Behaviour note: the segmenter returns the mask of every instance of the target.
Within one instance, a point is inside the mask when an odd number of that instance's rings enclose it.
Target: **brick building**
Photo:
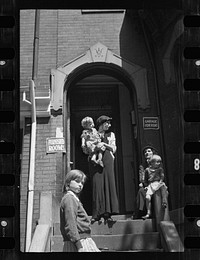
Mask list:
[[[36,126],[33,214],[32,231],[33,235],[39,217],[41,192],[51,192],[58,203],[62,195],[63,179],[67,170],[71,168],[78,168],[88,173],[87,157],[82,153],[80,146],[81,120],[84,116],[89,115],[96,119],[103,114],[110,115],[113,119],[112,129],[116,134],[118,146],[115,163],[117,189],[120,205],[120,214],[132,213],[135,209],[135,200],[138,188],[138,166],[143,161],[141,148],[150,143],[157,148],[163,159],[167,185],[170,193],[169,202],[170,210],[176,210],[183,207],[183,192],[182,188],[183,174],[183,159],[182,90],[183,72],[180,59],[184,44],[183,39],[184,32],[182,23],[183,15],[182,11],[152,10],[40,10],[39,24],[37,76],[35,80]],[[31,105],[24,100],[30,100],[29,82],[32,78],[34,33],[35,23],[35,10],[20,10],[20,17],[20,123],[22,144],[21,155],[21,181],[20,216],[21,250],[24,251],[27,211],[27,202],[31,140]],[[66,152],[47,153],[47,138],[64,137],[65,141]],[[90,180],[88,180],[82,196],[83,202],[89,214],[91,214],[90,189]]]

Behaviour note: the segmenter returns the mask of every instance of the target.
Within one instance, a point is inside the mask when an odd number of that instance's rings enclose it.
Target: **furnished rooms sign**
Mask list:
[[[47,138],[46,141],[46,153],[51,153],[62,152],[66,152],[65,145],[65,139],[62,137],[55,137],[51,138]]]
[[[147,130],[149,129],[158,130],[159,128],[159,121],[158,117],[143,117],[143,128]]]

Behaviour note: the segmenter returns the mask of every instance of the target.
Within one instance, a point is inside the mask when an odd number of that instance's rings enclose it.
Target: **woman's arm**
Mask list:
[[[106,135],[108,142],[109,143],[102,142],[103,144],[106,148],[107,149],[111,151],[113,152],[111,153],[115,153],[117,148],[116,145],[116,141],[115,134],[112,132],[108,133],[110,134],[106,134]]]
[[[144,187],[147,187],[149,183],[148,178],[149,180],[149,170],[147,167],[144,171],[144,183],[143,181]]]
[[[160,170],[160,181],[163,182],[164,180],[164,171],[162,167]]]
[[[144,167],[141,165],[139,167],[139,180],[140,184],[139,182],[139,187],[143,187],[143,185],[145,177],[144,175],[145,175]]]

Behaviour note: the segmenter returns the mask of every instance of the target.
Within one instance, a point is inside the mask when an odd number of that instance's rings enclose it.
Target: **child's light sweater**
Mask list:
[[[90,237],[91,231],[90,222],[89,218],[80,201],[73,192],[68,191],[63,197],[61,202],[60,211],[60,228],[62,236],[64,241],[70,241],[74,243],[77,243],[80,239],[88,237]]]

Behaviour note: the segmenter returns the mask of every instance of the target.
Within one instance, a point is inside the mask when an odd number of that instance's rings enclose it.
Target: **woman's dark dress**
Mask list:
[[[95,218],[106,213],[115,214],[119,213],[119,207],[116,189],[114,170],[114,157],[112,153],[112,152],[107,149],[106,150],[103,156],[103,160],[104,166],[103,168],[98,165],[94,165],[90,160],[89,165],[90,175],[92,179],[92,213],[92,217]],[[109,134],[107,134],[103,140],[105,143],[109,143],[107,136],[109,136]]]

